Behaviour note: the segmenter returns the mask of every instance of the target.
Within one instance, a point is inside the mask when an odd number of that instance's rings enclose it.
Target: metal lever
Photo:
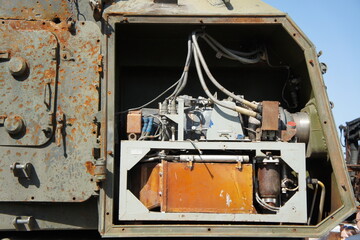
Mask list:
[[[31,175],[32,164],[30,163],[21,164],[17,162],[16,162],[10,166],[10,170],[13,172],[14,176],[19,177],[24,177],[29,179]]]
[[[51,107],[51,79],[47,79],[44,84],[44,91],[43,89],[44,95],[44,103],[46,106],[48,110],[49,111]]]

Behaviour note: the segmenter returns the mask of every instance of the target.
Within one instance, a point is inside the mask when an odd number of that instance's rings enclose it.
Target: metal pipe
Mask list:
[[[314,194],[312,202],[310,211],[309,216],[307,223],[309,225],[311,220],[314,208],[316,197],[318,189],[318,184],[316,184],[314,192]]]
[[[260,61],[260,56],[257,54],[256,58],[252,59],[247,58],[243,57],[241,57],[235,54],[227,49],[214,39],[209,35],[208,34],[204,34],[204,37],[208,38],[210,40],[221,50],[230,57],[235,60],[237,60],[243,63],[249,63],[251,64],[256,63]]]
[[[185,161],[204,162],[249,162],[250,159],[248,155],[180,155],[179,157],[179,161]]]
[[[322,182],[318,180],[318,184],[322,189],[320,198],[319,207],[318,224],[321,221],[323,213],[324,206],[325,196],[325,186]]]
[[[193,51],[192,48],[191,38],[189,35],[188,44],[188,51],[185,65],[183,73],[183,78],[181,82],[181,84],[179,84],[179,89],[175,92],[174,97],[175,100],[177,96],[178,96],[185,87],[187,83],[188,75],[189,68],[191,63]]]
[[[311,124],[310,123],[310,119],[309,115],[305,112],[297,112],[290,115],[293,117],[294,121],[296,124],[296,136],[299,142],[308,143],[310,134],[310,128]]]
[[[214,78],[209,69],[203,56],[197,41],[196,31],[192,33],[192,37],[194,48],[194,58],[196,55],[195,62],[197,57],[199,61],[200,60],[202,66],[207,75],[214,85],[220,90],[227,95],[238,101],[255,110],[258,109],[258,104],[252,103],[248,101],[237,96],[225,88]],[[242,114],[249,115],[252,111],[245,109],[249,112]],[[256,117],[256,115],[252,117]]]
[[[200,65],[200,64],[197,51],[195,46],[193,43],[194,53],[194,57],[197,71],[201,85],[203,89],[206,94],[214,103],[229,109],[245,115],[254,117],[258,119],[259,117],[261,120],[261,116],[257,113],[248,109],[236,106],[230,106],[226,104],[223,103],[214,97],[210,92],[204,80]]]

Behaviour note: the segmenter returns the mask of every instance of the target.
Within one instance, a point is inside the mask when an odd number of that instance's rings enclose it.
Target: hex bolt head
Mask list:
[[[4,126],[7,132],[12,135],[15,134],[20,133],[24,126],[24,123],[21,117],[16,115],[14,116],[10,116],[5,119]]]
[[[19,76],[23,75],[26,71],[28,66],[27,67],[27,63],[25,59],[21,57],[14,57],[10,59],[9,64],[9,69],[10,73],[14,76]]]

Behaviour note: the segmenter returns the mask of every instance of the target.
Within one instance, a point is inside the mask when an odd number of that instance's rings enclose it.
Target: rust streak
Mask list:
[[[91,161],[87,161],[86,163],[85,161],[85,166],[87,170],[85,171],[91,175],[94,175],[95,170],[95,166]]]

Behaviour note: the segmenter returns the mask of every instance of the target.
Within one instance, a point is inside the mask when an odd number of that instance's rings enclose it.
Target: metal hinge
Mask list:
[[[100,158],[96,160],[95,161],[95,166],[94,173],[96,180],[96,182],[100,182],[105,180],[106,178],[106,160],[104,158]]]

